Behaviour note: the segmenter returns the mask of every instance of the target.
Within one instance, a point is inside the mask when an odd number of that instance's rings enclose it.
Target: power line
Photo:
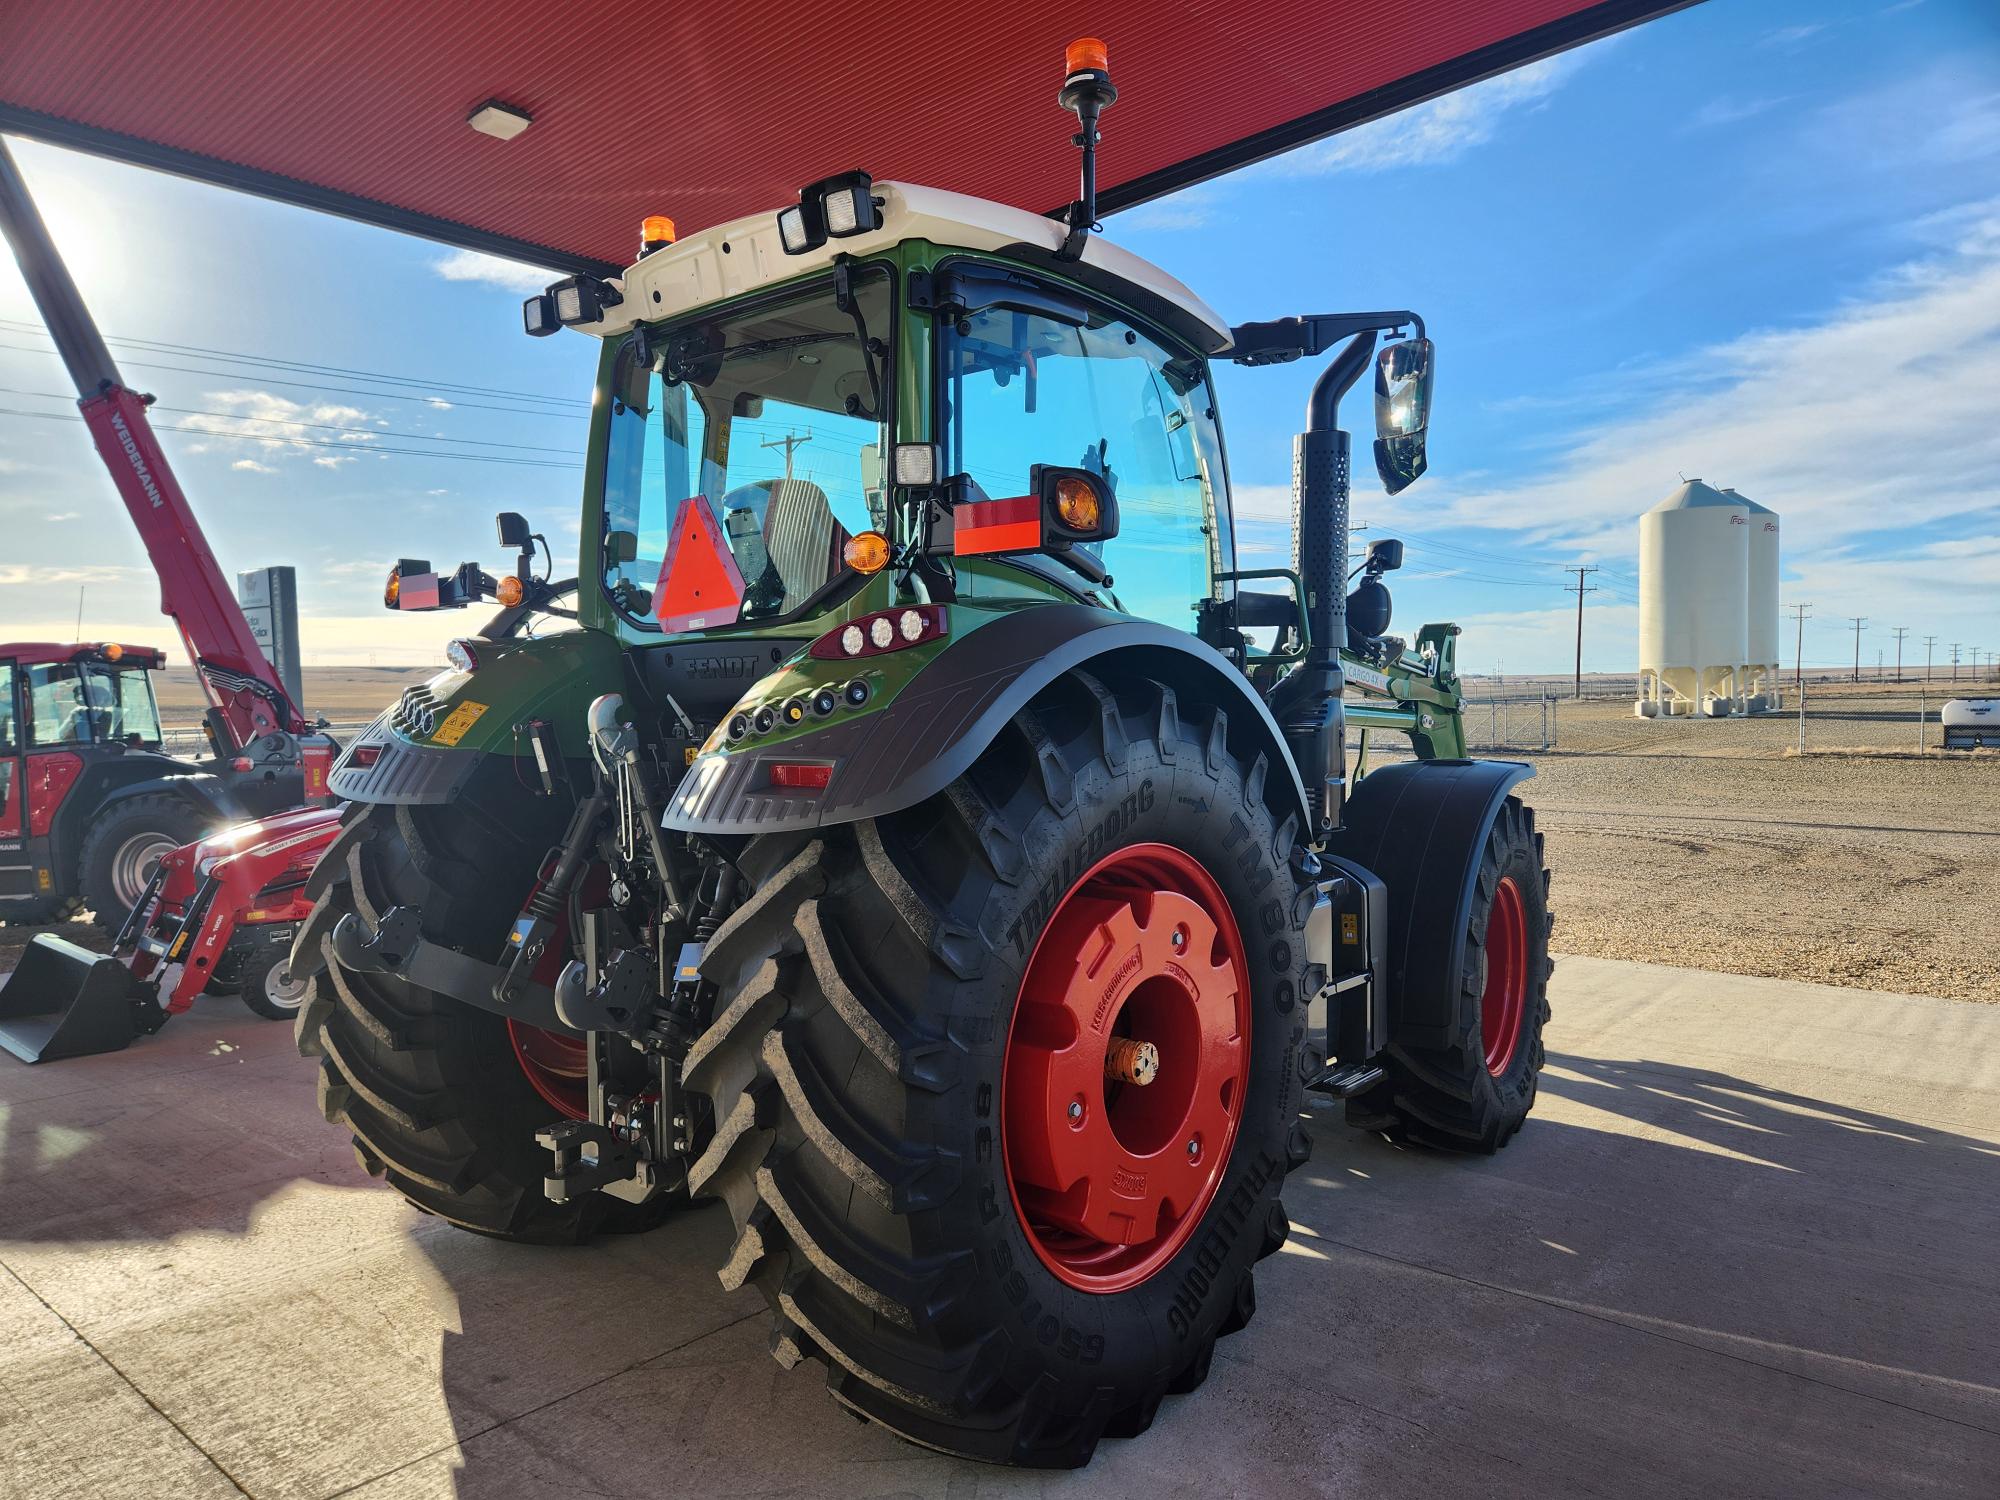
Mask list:
[[[107,343],[178,355],[204,356],[232,362],[274,366],[304,373],[329,374],[392,384],[504,398],[532,400],[588,408],[588,399],[480,386],[456,382],[305,361],[126,336],[105,335]],[[0,319],[0,330],[48,337],[44,325],[23,320]]]
[[[218,412],[194,408],[183,408],[156,403],[149,407],[150,411],[209,417],[219,420],[258,423],[307,428],[377,437],[387,434],[404,439],[512,449],[569,455],[575,451],[571,448],[507,443],[494,440],[449,437],[439,434],[423,434],[395,428],[369,428],[265,416],[254,416],[240,412]],[[0,393],[67,402],[72,400],[67,395],[0,386]],[[249,432],[215,432],[216,436],[252,440],[291,441],[276,434]]]
[[[260,372],[230,371],[129,359],[126,364],[133,368],[192,374],[217,379],[240,382],[253,379],[263,384],[316,391],[321,393],[357,396],[375,400],[395,400],[415,402],[434,407],[444,398],[392,391],[373,390],[286,379]],[[588,413],[508,406],[462,400],[447,403],[457,409],[481,410],[565,420],[588,421]],[[54,358],[58,357],[54,350],[0,343],[0,349],[7,349]]]
[[[377,444],[366,445],[305,437],[271,439],[287,446],[332,449],[354,458],[371,453],[418,457],[435,460],[465,461],[556,469],[577,470],[585,467],[580,463],[568,463],[491,454],[439,452],[401,448]],[[84,423],[81,415],[29,411],[0,407],[0,415],[47,420]],[[230,435],[217,433],[211,429],[181,424],[157,424],[152,424],[155,431],[185,432],[211,438]]]

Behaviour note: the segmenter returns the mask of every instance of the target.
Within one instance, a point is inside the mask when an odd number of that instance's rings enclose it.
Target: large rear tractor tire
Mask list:
[[[1398,1041],[1386,1051],[1384,1082],[1347,1104],[1348,1124],[1397,1140],[1451,1150],[1490,1154],[1505,1146],[1523,1124],[1533,1104],[1544,1059],[1543,1031],[1550,1014],[1546,985],[1553,968],[1548,949],[1552,918],[1542,835],[1535,829],[1533,811],[1511,795],[1506,799],[1479,855],[1455,1008],[1456,1024],[1449,1046],[1421,1047]]]
[[[321,1058],[319,1101],[327,1120],[350,1130],[360,1163],[421,1209],[481,1234],[536,1243],[576,1243],[597,1230],[650,1228],[668,1207],[663,1197],[639,1208],[595,1192],[555,1205],[542,1192],[549,1156],[533,1139],[537,1130],[562,1117],[584,1114],[585,1047],[581,1037],[527,1027],[387,974],[349,970],[335,956],[330,935],[340,917],[355,911],[371,925],[396,904],[420,909],[426,937],[484,959],[495,959],[548,845],[458,803],[436,808],[357,807],[313,876],[318,901],[301,939],[318,942],[327,966],[312,978],[294,1025],[301,1053]]]
[[[784,1366],[817,1359],[838,1402],[917,1443],[973,1459],[1062,1468],[1086,1463],[1100,1438],[1143,1432],[1166,1396],[1195,1390],[1208,1374],[1216,1338],[1242,1328],[1256,1310],[1252,1266],[1287,1237],[1279,1187],[1311,1148],[1300,1121],[1307,897],[1289,867],[1297,824],[1272,809],[1271,764],[1215,706],[1182,705],[1170,688],[1144,679],[1110,688],[1074,672],[1017,717],[963,779],[911,811],[805,836],[753,839],[738,860],[755,891],[708,943],[702,971],[719,985],[718,1015],[687,1058],[686,1084],[712,1107],[713,1136],[692,1172],[693,1189],[727,1199],[739,1236],[721,1276],[726,1286],[757,1285],[774,1311],[773,1352]]]
[[[94,818],[80,848],[80,888],[99,926],[115,934],[141,897],[162,856],[203,836],[210,824],[194,807],[171,792],[130,797]]]

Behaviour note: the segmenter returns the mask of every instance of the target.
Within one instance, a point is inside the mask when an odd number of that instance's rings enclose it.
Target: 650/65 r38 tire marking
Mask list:
[[[1164,844],[1137,844],[1105,856],[1064,895],[1036,945],[1013,1018],[1004,1063],[1002,1134],[1012,1200],[1040,1260],[1066,1283],[1085,1291],[1116,1292],[1138,1286],[1168,1262],[1197,1228],[1230,1156],[1249,1070],[1249,975],[1236,920],[1213,877],[1185,852]],[[1137,1077],[1107,1077],[1119,1054],[1143,1058]]]

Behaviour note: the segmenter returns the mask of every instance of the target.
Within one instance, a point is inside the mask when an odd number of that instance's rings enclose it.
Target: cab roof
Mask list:
[[[164,653],[155,647],[122,643],[93,642],[77,643],[26,642],[22,643],[0,643],[0,662],[11,662],[22,666],[64,663],[79,659],[108,660],[104,654],[108,646],[116,644],[121,653],[118,665],[157,669],[164,665]]]
[[[804,184],[860,165],[894,180],[945,182],[971,195],[1041,213],[1059,208],[1077,191],[1073,120],[1055,104],[1064,46],[1086,28],[1106,41],[1120,100],[1104,121],[1099,210],[1124,208],[1693,2],[1689,0],[1495,0],[1435,6],[1396,0],[1279,0],[1253,7],[1164,6],[1144,0],[911,7],[886,0],[769,0],[763,4],[580,6],[564,0],[345,0],[345,4],[273,5],[266,0],[186,0],[140,7],[118,0],[26,0],[9,6],[0,62],[0,128],[565,270],[612,275],[636,252],[641,217],[663,212],[688,233],[790,200]],[[471,128],[470,117],[491,100],[529,117],[527,129],[505,141]]]

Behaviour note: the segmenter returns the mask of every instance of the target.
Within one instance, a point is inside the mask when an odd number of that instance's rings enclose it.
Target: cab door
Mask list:
[[[25,768],[22,758],[24,740],[15,660],[0,657],[0,901],[34,895],[34,866],[27,847],[27,830],[23,808],[26,794]]]

